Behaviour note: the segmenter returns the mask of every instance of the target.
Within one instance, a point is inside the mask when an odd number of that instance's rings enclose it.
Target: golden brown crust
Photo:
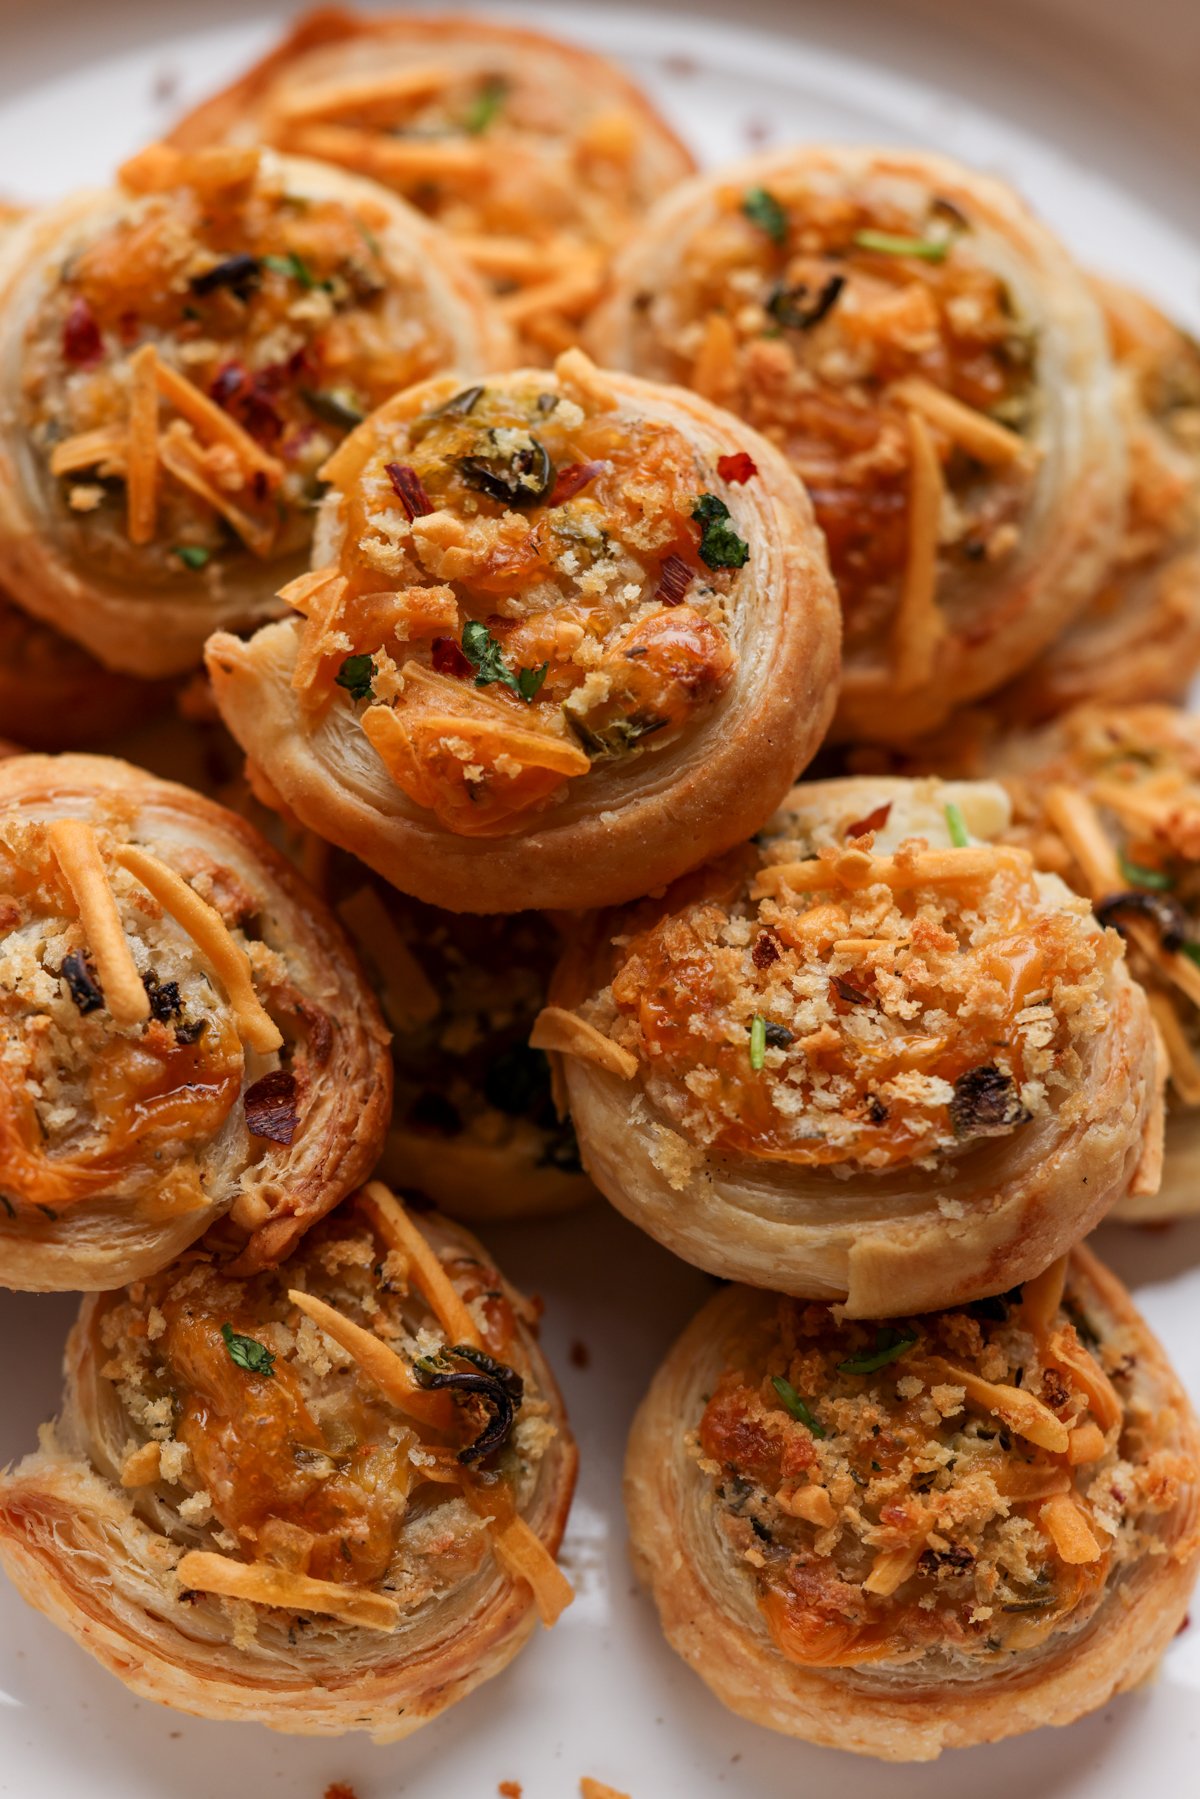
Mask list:
[[[513,25],[480,18],[365,17],[337,7],[306,14],[263,60],[179,122],[170,140],[187,150],[218,142],[264,142],[356,166],[386,182],[456,235],[484,277],[493,282],[522,339],[525,357],[541,361],[569,346],[604,285],[609,258],[655,198],[694,170],[694,157],[642,92],[616,65],[581,46]],[[427,120],[435,163],[408,163],[389,154],[388,116],[345,106],[289,118],[287,108],[313,92],[366,81],[374,87],[426,67],[435,73],[430,92],[414,91],[410,106],[442,109]]]
[[[184,982],[200,980],[212,1003],[205,1029],[230,1045],[229,1077],[237,1081],[236,1097],[208,1135],[155,1164],[134,1160],[97,1181],[90,1176],[86,1138],[82,1158],[66,1137],[66,1165],[81,1166],[86,1195],[49,1209],[19,1203],[0,1217],[0,1284],[28,1290],[101,1289],[158,1269],[217,1223],[224,1249],[245,1273],[271,1265],[287,1254],[307,1228],[372,1170],[390,1115],[391,1072],[384,1025],[345,935],[298,875],[247,822],[199,795],[113,758],[17,756],[0,764],[0,818],[7,837],[19,846],[22,832],[55,819],[90,819],[113,854],[135,843],[221,899],[222,883],[261,934],[260,989],[284,1027],[282,1053],[241,1045],[206,955],[144,896],[127,901],[165,933],[158,952]],[[245,1095],[263,1076],[291,1071],[295,1111],[290,1142],[250,1135],[244,1115]],[[85,1091],[102,1063],[87,1063],[110,1033],[101,1007],[97,1036],[75,1073]],[[56,980],[46,1001],[13,990],[17,1006],[67,1008],[64,1019],[76,1017]]]
[[[1034,1652],[1009,1654],[1006,1668],[949,1674],[935,1665],[924,1677],[920,1667],[805,1668],[779,1652],[753,1596],[752,1577],[714,1528],[711,1486],[687,1440],[719,1375],[777,1302],[772,1296],[736,1287],[716,1296],[685,1331],[660,1369],[634,1422],[627,1456],[625,1493],[637,1571],[654,1596],[668,1640],[726,1706],[757,1723],[814,1742],[892,1761],[935,1759],[943,1749],[993,1741],[1044,1725],[1069,1723],[1146,1678],[1184,1618],[1200,1552],[1200,1430],[1176,1375],[1120,1283],[1083,1248],[1072,1256],[1073,1279],[1136,1346],[1136,1391],[1152,1416],[1154,1435],[1189,1463],[1176,1504],[1157,1527],[1164,1554],[1146,1553],[1120,1570],[1087,1622]]]
[[[952,265],[956,230],[985,268],[994,269],[1037,347],[1032,410],[1023,427],[1026,491],[1007,522],[974,560],[961,553],[962,522],[933,518],[937,605],[921,624],[933,645],[927,668],[912,671],[903,660],[914,650],[916,623],[898,629],[905,600],[896,597],[882,627],[855,631],[849,609],[843,689],[834,731],[843,740],[898,742],[938,726],[953,708],[1000,685],[1032,659],[1083,608],[1102,580],[1115,550],[1125,480],[1124,453],[1101,320],[1084,281],[1054,240],[1005,186],[939,157],[920,153],[816,147],[772,152],[685,184],[660,203],[617,265],[614,294],[595,319],[589,343],[597,356],[655,379],[687,379],[663,342],[695,343],[673,311],[676,293],[686,296],[689,256],[701,263],[716,221],[730,217],[752,195],[811,182],[823,195],[876,196],[903,209],[920,200],[950,233]],[[772,275],[787,297],[794,278],[802,307],[814,307],[815,282],[843,264],[809,258],[801,229],[765,273],[760,265],[766,213],[757,248],[747,259],[747,305]],[[834,408],[866,434],[881,391],[879,379],[856,384],[841,373],[830,377]],[[795,372],[784,346],[760,339],[750,347],[758,360],[784,359],[761,374],[759,401],[749,415],[760,425]],[[803,368],[799,399],[810,395],[812,346],[837,320],[840,288],[831,307],[790,334]],[[813,477],[818,487],[837,477],[838,457],[856,464],[849,448],[834,441]],[[820,451],[819,425],[793,427],[800,464]],[[900,334],[897,351],[902,367],[925,379],[921,354]],[[1009,460],[981,477],[985,492],[1021,463]],[[732,377],[720,395],[735,411],[748,402]],[[910,544],[918,529],[915,475],[909,480]],[[906,449],[889,443],[887,455],[920,461],[917,444]],[[927,280],[918,262],[907,295],[921,296]],[[883,512],[873,536],[896,532],[892,512]],[[987,411],[976,414],[992,438],[1003,431]],[[919,227],[897,223],[890,230],[906,238]],[[873,300],[880,270],[871,269],[866,283]],[[865,468],[873,468],[871,444],[860,452]],[[947,206],[966,226],[944,224]],[[707,380],[702,353],[692,379]],[[908,405],[903,380],[894,388],[903,408]]]
[[[286,546],[277,556],[244,548],[210,555],[199,570],[152,541],[115,547],[105,540],[89,555],[87,533],[95,511],[74,511],[58,494],[60,484],[21,419],[22,384],[30,364],[27,335],[46,306],[62,263],[137,209],[138,197],[119,187],[103,193],[86,192],[24,220],[4,238],[0,269],[4,326],[0,334],[0,384],[7,398],[0,434],[0,577],[20,606],[80,643],[110,668],[150,678],[193,668],[211,630],[245,626],[281,611],[274,594],[281,582],[302,565],[303,552]],[[475,371],[504,365],[511,353],[511,334],[492,312],[485,290],[439,233],[395,196],[364,179],[317,163],[265,153],[260,164],[266,183],[284,174],[292,192],[340,203],[377,222],[371,240],[397,292],[417,295],[411,316],[433,322],[442,347],[432,366],[459,365]],[[86,490],[83,503],[94,507],[95,494]]]
[[[383,1742],[406,1736],[507,1665],[534,1629],[537,1617],[531,1588],[501,1566],[477,1517],[455,1500],[444,1507],[441,1541],[422,1545],[422,1516],[449,1489],[427,1485],[411,1518],[400,1500],[388,1573],[362,1588],[349,1581],[335,1590],[368,1606],[378,1594],[392,1621],[371,1629],[308,1609],[225,1601],[205,1590],[186,1590],[174,1571],[184,1553],[221,1544],[218,1560],[244,1567],[211,1517],[211,1505],[240,1501],[193,1492],[198,1478],[169,1427],[151,1424],[149,1441],[159,1448],[160,1473],[147,1483],[127,1449],[147,1431],[124,1410],[129,1389],[105,1373],[106,1356],[116,1353],[128,1379],[129,1354],[105,1332],[105,1313],[124,1296],[87,1301],[68,1345],[66,1402],[59,1422],[44,1433],[42,1447],[0,1483],[0,1561],[23,1596],[140,1695],[202,1717],[258,1722],[280,1731],[327,1736],[363,1728]],[[493,1464],[519,1497],[517,1512],[549,1561],[560,1545],[574,1486],[576,1456],[560,1395],[525,1318],[525,1302],[494,1272],[487,1252],[461,1228],[430,1215],[420,1228],[460,1293],[477,1287],[480,1268],[513,1322],[508,1358],[523,1374],[533,1412],[526,1467],[516,1471],[510,1449]],[[349,1394],[351,1420],[377,1418],[386,1449],[388,1412],[352,1360],[277,1299],[272,1311],[290,1320],[281,1337],[258,1322],[258,1336],[276,1343],[278,1369],[335,1408]],[[322,1244],[312,1237],[279,1278],[303,1290],[331,1292],[349,1317],[358,1262],[329,1262],[321,1274]],[[357,1239],[349,1214],[340,1214],[322,1241],[351,1255]],[[247,1286],[240,1304],[247,1325],[264,1317],[265,1276]],[[187,1272],[183,1263],[154,1288],[174,1321],[180,1315],[170,1282]],[[269,1384],[230,1365],[226,1379],[252,1387]],[[416,1598],[398,1607],[386,1595],[412,1587]],[[436,1570],[434,1585],[414,1583],[426,1564]],[[229,1441],[235,1470],[245,1446]],[[393,1412],[402,1441],[409,1421]],[[286,1499],[271,1516],[287,1517]]]
[[[1073,1051],[1075,1072],[1035,1115],[1008,1132],[879,1168],[849,1160],[842,1167],[804,1166],[782,1141],[759,1138],[756,1124],[730,1147],[708,1146],[647,1090],[654,1069],[633,1055],[634,1077],[582,1049],[558,1056],[586,1171],[617,1208],[680,1256],[719,1275],[815,1298],[845,1300],[849,1317],[893,1315],[951,1305],[1004,1289],[1036,1274],[1089,1229],[1148,1172],[1162,1131],[1162,1078],[1156,1034],[1144,996],[1120,959],[1100,949],[1102,1010]],[[984,836],[999,828],[999,789],[922,785],[892,778],[863,778],[798,786],[771,831],[808,842],[796,818],[838,830],[888,801],[899,808],[887,831],[904,838],[903,808],[920,804],[919,835],[945,843],[942,798],[954,798],[969,813],[977,802]],[[551,1003],[599,1023],[609,1048],[633,1028],[614,1017],[608,988],[627,953],[644,956],[635,936],[645,911],[584,921],[568,948],[551,988]],[[751,943],[755,927],[736,923],[760,857],[754,854],[747,869],[735,863],[692,878],[653,911],[678,915],[708,892],[737,943]],[[1095,927],[1077,901],[1054,876],[1035,876],[1041,909],[1058,918],[1087,961]],[[721,972],[709,1000],[711,1027],[696,1054],[717,1063],[741,1001],[728,1008]],[[684,948],[665,973],[645,975],[647,1000],[668,992],[692,951]],[[816,1079],[824,1049],[820,1031],[813,1030],[813,1061],[795,1065]],[[823,952],[816,992],[842,967]],[[930,888],[927,908],[936,918],[941,902]],[[756,1005],[750,996],[741,1008],[748,1020]]]
[[[749,451],[758,473],[736,489],[737,515],[750,546],[727,635],[737,660],[732,677],[707,710],[672,741],[624,760],[599,761],[546,810],[532,813],[506,836],[472,837],[447,829],[399,788],[363,735],[350,702],[341,697],[305,732],[293,686],[301,633],[296,622],[267,625],[246,644],[224,633],[213,638],[206,653],[216,699],[227,724],[286,804],[308,827],[355,854],[400,889],[450,910],[507,911],[617,903],[664,884],[700,860],[741,840],[761,824],[820,741],[834,703],[838,647],[837,608],[819,535],[799,483],[772,447],[698,397],[624,376],[597,376],[618,404],[610,418],[643,418],[678,430],[696,450],[699,484],[718,484],[714,463],[723,455]],[[363,429],[381,433],[393,411],[402,419],[451,395],[454,382],[446,380],[398,397]],[[534,376],[550,390],[568,378]]]

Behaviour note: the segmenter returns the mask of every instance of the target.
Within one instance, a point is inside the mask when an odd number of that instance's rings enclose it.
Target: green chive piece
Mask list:
[[[543,684],[548,670],[548,662],[538,668],[520,668],[515,676],[504,660],[500,644],[482,621],[469,620],[464,627],[461,646],[464,654],[476,669],[475,686],[482,687],[496,683],[508,688],[527,703],[531,703]]]
[[[766,1018],[756,1013],[751,1021],[749,1052],[751,1068],[759,1072],[764,1066],[766,1043]]]
[[[197,571],[205,567],[211,557],[211,551],[200,545],[178,545],[173,547],[172,553],[189,569]]]
[[[236,1365],[249,1372],[275,1379],[273,1365],[276,1359],[275,1354],[255,1339],[234,1332],[230,1323],[226,1322],[221,1326],[221,1334],[231,1358]]]
[[[839,1373],[850,1375],[864,1375],[872,1373],[897,1360],[913,1347],[917,1340],[915,1335],[903,1336],[888,1328],[877,1330],[875,1351],[846,1359],[837,1365]]]
[[[1167,872],[1133,862],[1121,851],[1119,855],[1119,864],[1122,876],[1130,887],[1137,887],[1157,891],[1167,891],[1174,887],[1174,878]]]
[[[956,847],[969,847],[970,837],[960,808],[955,802],[948,802],[944,808],[945,818],[952,845]]]
[[[500,112],[507,97],[508,83],[501,77],[491,77],[469,107],[464,120],[465,129],[472,135],[479,135],[486,131]]]
[[[855,233],[852,241],[855,247],[881,254],[905,257],[913,257],[933,263],[943,262],[951,249],[951,239],[927,239],[904,236],[865,228]]]
[[[372,683],[375,671],[373,659],[368,653],[348,657],[342,664],[335,678],[335,683],[346,690],[355,702],[374,698]]]
[[[805,1401],[796,1391],[789,1381],[780,1376],[772,1377],[772,1384],[781,1401],[792,1417],[806,1426],[814,1437],[824,1440],[826,1432],[814,1415]]]
[[[778,200],[765,188],[758,186],[745,191],[742,202],[742,210],[747,219],[761,230],[776,244],[781,246],[787,241],[788,223],[786,212]]]
[[[273,272],[294,280],[305,290],[312,290],[318,287],[328,290],[332,284],[327,281],[319,281],[302,258],[294,253],[290,252],[283,256],[267,255],[261,258],[262,265]]]

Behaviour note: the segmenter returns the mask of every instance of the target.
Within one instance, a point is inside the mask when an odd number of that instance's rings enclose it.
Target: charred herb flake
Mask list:
[[[546,499],[554,484],[555,472],[549,454],[539,440],[530,435],[527,445],[511,450],[499,443],[496,432],[488,432],[488,447],[458,462],[459,473],[467,485],[508,507],[527,508],[539,504]]]
[[[459,1344],[448,1347],[431,1356],[417,1358],[412,1365],[419,1385],[429,1390],[444,1389],[477,1397],[490,1409],[491,1415],[482,1432],[457,1454],[459,1462],[467,1464],[481,1460],[504,1446],[524,1396],[523,1380],[516,1371],[472,1346]],[[454,1368],[454,1360],[468,1364],[467,1368]]]
[[[190,279],[188,284],[191,292],[198,297],[204,297],[222,289],[230,291],[240,300],[246,301],[260,284],[262,266],[257,258],[247,253],[239,253],[230,256]]]
[[[786,212],[777,199],[765,188],[757,186],[745,191],[742,202],[742,210],[747,219],[761,230],[776,244],[782,246],[787,238],[788,224]]]
[[[846,284],[846,277],[834,273],[814,294],[807,282],[790,287],[780,284],[773,289],[767,301],[766,311],[780,325],[787,329],[806,331],[812,329],[824,319],[833,308]]]
[[[373,680],[375,669],[373,658],[368,654],[358,654],[347,658],[341,665],[335,678],[335,684],[346,690],[355,702],[374,699]]]
[[[198,571],[206,566],[211,558],[211,551],[202,545],[178,545],[173,547],[172,553],[190,570]]]
[[[710,569],[739,568],[745,564],[749,555],[749,545],[738,534],[733,525],[728,507],[719,497],[705,492],[698,499],[691,515],[693,520],[701,525],[700,557]]]
[[[1012,1077],[991,1063],[964,1072],[954,1083],[954,1097],[949,1106],[950,1120],[956,1136],[997,1134],[1029,1121],[1032,1115],[1022,1103]]]
[[[1101,924],[1122,931],[1123,920],[1129,917],[1146,920],[1157,931],[1164,951],[1172,954],[1182,950],[1192,956],[1193,947],[1185,942],[1189,921],[1180,903],[1174,898],[1164,893],[1134,890],[1108,896],[1094,904],[1095,915]]]
[[[71,998],[81,1015],[85,1016],[104,1007],[104,997],[94,966],[85,952],[73,951],[65,957],[60,969],[60,975],[66,981]]]

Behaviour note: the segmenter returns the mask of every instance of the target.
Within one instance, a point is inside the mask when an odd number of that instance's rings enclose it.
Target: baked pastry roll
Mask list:
[[[1131,969],[1146,990],[1169,1064],[1169,1104],[1161,1186],[1123,1200],[1115,1215],[1133,1219],[1168,1218],[1200,1210],[1200,720],[1170,707],[1149,705],[1129,708],[1080,708],[1040,734],[998,740],[990,763],[1014,796],[1016,835],[1093,902],[1097,917],[1126,936]]]
[[[681,382],[741,415],[777,443],[804,479],[829,546],[845,620],[845,673],[836,731],[843,739],[896,742],[933,728],[956,706],[998,687],[1044,649],[1096,592],[1116,551],[1126,482],[1123,442],[1103,324],[1086,282],[1054,239],[1006,186],[941,158],[916,152],[810,147],[771,153],[687,182],[657,205],[617,264],[612,295],[598,313],[589,343],[599,359],[653,379]]]
[[[619,1210],[683,1258],[718,1275],[807,1297],[844,1301],[848,1317],[878,1317],[961,1303],[1034,1276],[1127,1194],[1157,1180],[1163,1114],[1155,1034],[1145,996],[1127,972],[1120,942],[1056,876],[1040,873],[1027,849],[991,843],[1009,819],[999,786],[879,778],[801,784],[754,843],[686,879],[659,899],[582,924],[564,956],[531,1042],[555,1053],[587,1172]]]
[[[644,893],[758,828],[819,744],[833,709],[838,662],[838,610],[822,544],[799,482],[774,449],[737,421],[687,393],[599,372],[576,350],[547,372],[529,369],[468,387],[443,376],[390,400],[331,459],[313,572],[282,589],[298,616],[263,627],[248,643],[222,633],[208,643],[207,662],[220,712],[258,770],[304,825],[358,856],[404,892],[451,910],[508,911],[607,904]]]
[[[391,1122],[379,1166],[383,1178],[422,1195],[438,1208],[473,1224],[562,1212],[597,1197],[582,1168],[573,1128],[556,1113],[547,1056],[528,1044],[529,1033],[545,1000],[561,941],[549,919],[534,913],[486,916],[445,913],[395,895],[351,858],[338,856],[331,871],[338,916],[354,942],[391,1028],[394,1096]]]
[[[193,667],[213,628],[244,625],[277,611],[276,589],[307,562],[320,465],[355,422],[394,391],[451,364],[477,371],[505,361],[509,340],[477,280],[439,233],[387,191],[354,175],[250,148],[184,154],[157,144],[125,165],[112,192],[86,192],[19,224],[0,243],[0,577],[17,603],[83,644],[110,667],[150,677]]]
[[[329,7],[302,18],[279,46],[231,87],[195,109],[175,130],[172,140],[188,149],[216,142],[264,142],[352,170],[385,183],[452,233],[466,256],[501,297],[500,306],[532,353],[555,354],[574,343],[578,325],[599,296],[611,257],[654,200],[695,169],[694,159],[644,95],[614,64],[576,45],[484,18],[363,17]]]
[[[166,687],[104,668],[80,646],[16,606],[0,590],[0,735],[28,748],[46,750],[86,747],[111,740],[120,731],[153,717],[164,708],[169,693]]]
[[[726,1706],[757,1723],[818,1743],[894,1761],[934,1759],[941,1751],[1074,1720],[1144,1679],[1183,1622],[1200,1552],[1200,1430],[1176,1375],[1119,1281],[1082,1248],[1022,1287],[969,1307],[905,1319],[893,1326],[836,1322],[836,1309],[735,1286],[713,1298],[670,1351],[635,1419],[626,1462],[626,1494],[636,1568],[654,1595],[668,1640]]]
[[[107,1288],[152,1273],[219,1222],[221,1250],[250,1272],[285,1256],[306,1228],[371,1172],[387,1129],[391,1086],[386,1030],[353,953],[333,918],[255,830],[201,796],[111,758],[18,756],[0,762],[0,1031],[0,1286],[36,1290]]]
[[[368,1729],[381,1741],[406,1736],[508,1664],[541,1618],[551,1624],[572,1595],[554,1560],[571,1500],[576,1458],[560,1398],[531,1328],[531,1310],[466,1231],[431,1214],[417,1222],[377,1184],[306,1237],[289,1263],[241,1282],[196,1253],[142,1283],[86,1300],[68,1345],[64,1407],[36,1452],[0,1479],[0,1560],[20,1592],[138,1694],[198,1715],[315,1735]]]
[[[1130,481],[1124,532],[1114,569],[1088,608],[998,699],[1007,724],[1036,724],[1084,702],[1119,705],[1183,699],[1200,662],[1200,346],[1139,294],[1110,282],[1092,281],[1103,309],[1119,379],[1119,397],[1129,449]]]

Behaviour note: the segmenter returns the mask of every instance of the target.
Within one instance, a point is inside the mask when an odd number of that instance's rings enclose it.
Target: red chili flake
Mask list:
[[[756,464],[746,452],[739,452],[722,456],[717,461],[717,471],[720,478],[725,481],[736,484],[744,484],[758,472]]]
[[[656,600],[665,607],[678,605],[694,579],[694,572],[680,556],[672,553],[663,562],[660,572],[660,582],[655,595]]]
[[[473,666],[463,652],[460,646],[452,637],[436,637],[432,644],[432,663],[435,671],[460,678],[466,678],[475,672]]]
[[[298,1124],[296,1105],[296,1083],[293,1075],[283,1070],[274,1070],[260,1078],[246,1091],[244,1104],[247,1126],[251,1134],[286,1146],[292,1143]]]
[[[754,945],[751,957],[754,966],[761,970],[766,969],[779,959],[781,954],[780,948],[774,939],[768,935],[764,934],[759,936]]]
[[[878,807],[864,818],[848,825],[845,830],[846,839],[862,836],[866,833],[880,831],[887,823],[892,807],[892,802],[886,802]]]
[[[118,322],[118,330],[123,344],[129,346],[135,343],[138,337],[140,328],[140,321],[138,313],[132,310],[127,310],[120,315]]]
[[[62,352],[65,359],[76,366],[86,367],[95,365],[103,358],[103,344],[98,324],[86,299],[80,296],[71,301],[63,327]]]
[[[546,504],[550,507],[562,506],[610,466],[602,460],[569,465],[558,472],[554,485]]]
[[[841,976],[830,976],[830,984],[836,997],[849,1005],[856,1006],[869,1003],[870,996],[865,992]]]
[[[214,402],[238,422],[255,441],[265,444],[275,444],[282,434],[284,422],[271,397],[281,385],[278,371],[281,365],[265,368],[252,375],[240,364],[230,361],[218,369],[210,384],[209,393]]]
[[[392,462],[385,467],[394,491],[401,502],[410,522],[419,516],[426,516],[433,512],[434,508],[415,469],[409,465]]]

